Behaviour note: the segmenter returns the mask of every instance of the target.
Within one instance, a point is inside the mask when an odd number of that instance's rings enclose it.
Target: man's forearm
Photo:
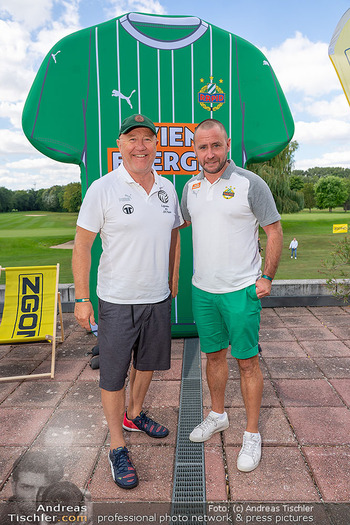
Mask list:
[[[267,242],[265,252],[264,268],[263,273],[274,279],[275,274],[276,274],[282,251],[283,245],[283,235],[282,228],[279,223],[279,227],[274,228],[267,232]]]
[[[179,269],[180,259],[180,235],[178,229],[173,229],[171,236],[171,242],[169,256],[169,286],[173,297],[176,297],[178,290]]]

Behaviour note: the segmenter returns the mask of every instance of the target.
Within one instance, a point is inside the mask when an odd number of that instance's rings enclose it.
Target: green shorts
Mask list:
[[[256,286],[254,284],[243,289],[229,293],[217,294],[206,292],[192,285],[193,312],[200,340],[201,350],[206,353],[216,352],[227,347],[231,344],[231,355],[238,359],[245,359],[258,355],[258,349],[261,303],[256,294]]]

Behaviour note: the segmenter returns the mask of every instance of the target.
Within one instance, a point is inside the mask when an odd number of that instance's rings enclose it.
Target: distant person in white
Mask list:
[[[297,252],[298,242],[295,237],[294,237],[289,246],[289,248],[291,251],[291,257],[292,259],[294,255],[295,260],[296,258],[297,260]]]

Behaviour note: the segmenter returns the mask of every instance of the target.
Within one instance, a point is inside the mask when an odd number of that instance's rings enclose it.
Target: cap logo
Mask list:
[[[136,115],[135,117],[135,121],[138,122],[144,122],[144,117],[141,115]]]

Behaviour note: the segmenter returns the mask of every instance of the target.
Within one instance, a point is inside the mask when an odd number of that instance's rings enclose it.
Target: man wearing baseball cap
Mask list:
[[[98,232],[101,236],[102,250],[98,271],[97,292],[99,300],[99,337],[101,398],[110,433],[110,451],[108,457],[114,481],[119,487],[129,489],[137,486],[138,478],[126,447],[123,430],[143,432],[154,438],[164,438],[168,433],[168,429],[147,416],[142,407],[154,370],[166,370],[170,368],[171,329],[171,297],[176,295],[179,235],[178,228],[183,222],[175,189],[171,182],[157,174],[152,167],[156,155],[157,141],[157,131],[152,121],[144,115],[137,114],[126,118],[121,125],[117,142],[122,158],[122,163],[118,168],[92,183],[85,196],[78,218],[73,257],[73,270],[76,296],[75,315],[80,325],[88,330],[95,324],[94,313],[89,297],[89,279],[91,256],[91,247]],[[130,363],[129,386],[129,405],[125,411],[125,383]]]

